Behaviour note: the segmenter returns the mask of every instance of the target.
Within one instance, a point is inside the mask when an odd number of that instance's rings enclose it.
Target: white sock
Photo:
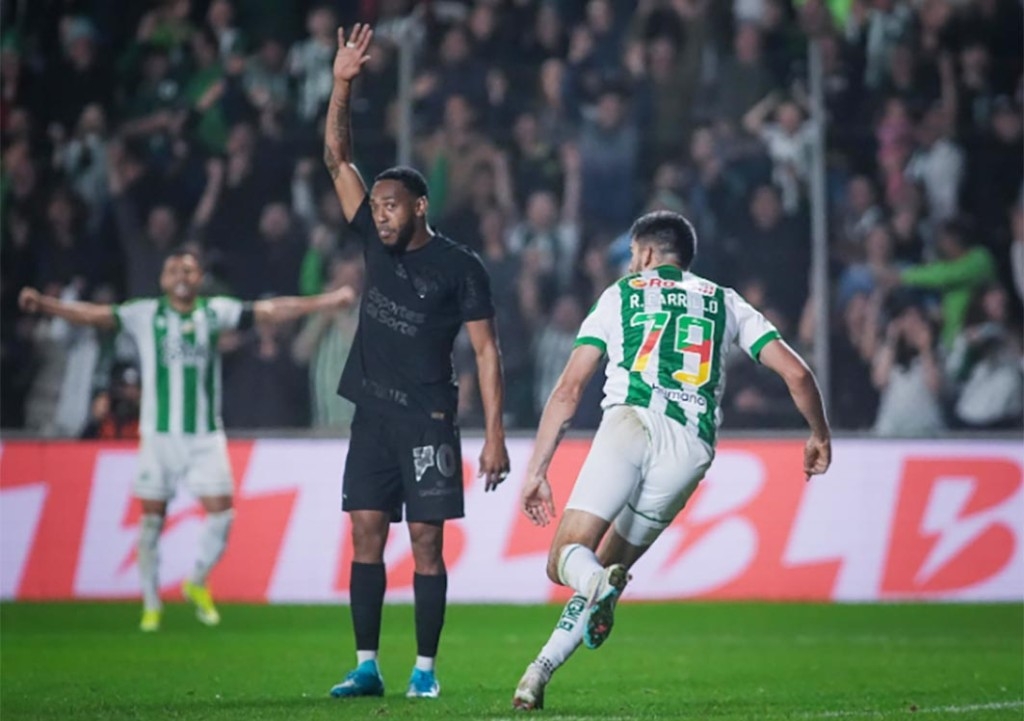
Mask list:
[[[376,650],[371,651],[363,650],[357,650],[357,666],[367,661],[372,661],[376,662],[378,653]]]
[[[191,581],[195,584],[204,587],[212,569],[223,555],[234,516],[234,509],[207,514],[200,543],[198,557]]]
[[[558,576],[563,583],[584,596],[588,595],[590,591],[590,585],[594,574],[603,572],[603,568],[592,550],[580,544],[569,544],[562,549],[559,555],[558,570]]]
[[[583,619],[587,598],[580,594],[574,594],[567,603],[549,639],[541,650],[534,664],[540,667],[546,675],[548,680],[559,667],[564,664],[581,644],[583,639],[585,625]]]
[[[143,514],[141,518],[137,552],[140,580],[144,606],[145,610],[158,610],[162,608],[159,592],[159,539],[164,523],[164,516],[155,514]]]
[[[415,668],[424,671],[433,671],[435,664],[435,658],[416,655]]]

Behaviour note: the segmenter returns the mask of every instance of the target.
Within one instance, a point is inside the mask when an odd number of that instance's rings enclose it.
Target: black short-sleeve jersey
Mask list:
[[[392,253],[379,239],[366,198],[351,222],[351,230],[363,245],[365,258],[365,277],[358,329],[339,386],[339,394],[359,405],[385,413],[452,419],[457,409],[457,386],[452,363],[453,342],[463,322],[493,318],[494,312],[488,275],[480,258],[468,248],[437,234],[422,248],[399,254]]]

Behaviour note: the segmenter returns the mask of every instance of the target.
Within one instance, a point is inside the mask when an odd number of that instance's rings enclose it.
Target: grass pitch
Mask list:
[[[208,719],[212,721],[275,719],[515,719],[509,700],[522,671],[546,637],[560,610],[554,607],[451,606],[438,669],[443,695],[437,702],[403,698],[415,650],[411,607],[387,606],[380,661],[388,689],[386,698],[335,701],[325,694],[355,662],[346,607],[223,606],[223,624],[214,630],[200,626],[185,605],[167,606],[162,631],[151,636],[137,632],[138,608],[135,604],[5,604],[0,609],[0,717],[5,721],[68,721],[82,719]],[[1024,715],[1024,609],[1021,605],[855,605],[685,604],[626,604],[620,606],[615,634],[599,652],[581,649],[548,688],[547,708],[535,716],[552,721],[680,719],[738,720],[889,719],[1020,721]]]

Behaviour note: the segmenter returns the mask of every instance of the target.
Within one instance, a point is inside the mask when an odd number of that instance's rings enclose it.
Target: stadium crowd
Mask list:
[[[638,211],[670,208],[691,217],[701,238],[695,272],[736,288],[806,352],[819,322],[828,324],[831,341],[833,424],[888,435],[931,435],[946,429],[1021,427],[1024,240],[1022,201],[1022,9],[1018,0],[470,0],[417,3],[400,0],[173,0],[131,3],[108,0],[6,2],[0,69],[2,154],[1,425],[47,435],[125,437],[137,432],[138,380],[129,343],[55,320],[19,315],[16,293],[28,284],[59,296],[109,302],[155,294],[163,255],[184,242],[201,250],[210,291],[254,299],[361,282],[361,253],[348,242],[340,209],[320,157],[338,23],[371,21],[377,37],[352,107],[357,161],[367,176],[395,163],[399,46],[415,54],[413,100],[414,163],[429,178],[431,223],[479,252],[491,274],[507,379],[507,424],[531,427],[573,346],[576,329],[592,302],[628,262],[628,227]],[[357,311],[319,315],[295,326],[224,335],[224,418],[229,428],[306,427],[347,430],[353,408],[334,393],[353,336]],[[782,386],[749,362],[734,364],[725,401],[726,428],[787,428],[800,424]],[[815,319],[809,305],[811,148],[826,132],[832,317]],[[808,117],[807,35],[820,37],[828,121],[822,129]],[[471,348],[456,352],[463,426],[481,424]],[[595,383],[576,425],[596,427],[600,386]]]

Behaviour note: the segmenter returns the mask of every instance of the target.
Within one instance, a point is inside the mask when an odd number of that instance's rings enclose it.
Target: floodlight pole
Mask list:
[[[397,165],[409,166],[412,162],[413,136],[413,86],[415,71],[415,58],[417,50],[416,33],[416,24],[420,21],[415,13],[403,19],[398,35],[398,93],[397,97],[398,111],[396,132],[397,136]]]
[[[828,239],[826,177],[826,115],[824,97],[824,72],[820,41],[812,35],[808,39],[810,115],[816,129],[812,152],[810,190],[812,255],[810,287],[815,325],[813,356],[814,368],[826,409],[831,409],[830,294],[828,271],[829,244]]]

